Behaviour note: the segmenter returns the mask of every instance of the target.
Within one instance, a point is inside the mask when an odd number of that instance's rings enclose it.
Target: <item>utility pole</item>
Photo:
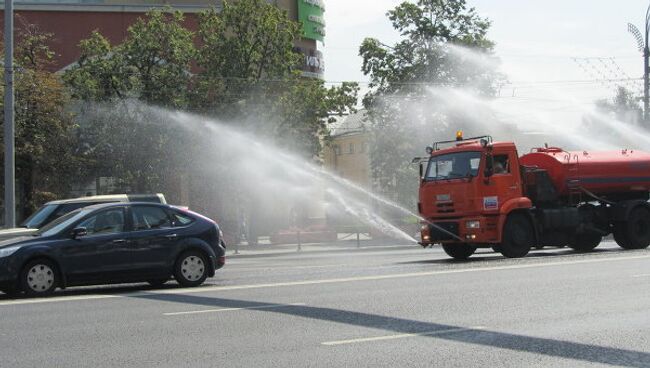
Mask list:
[[[643,35],[635,25],[628,23],[628,31],[636,38],[638,49],[643,54],[644,62],[644,70],[643,74],[644,80],[644,94],[643,98],[644,110],[643,115],[646,128],[648,128],[650,101],[650,49],[648,41],[650,30],[650,5],[649,5],[646,12],[645,24],[644,31],[645,31]]]
[[[15,158],[14,95],[13,45],[13,29],[14,27],[13,0],[5,0],[4,19],[4,29],[5,61],[4,65],[5,79],[4,114],[4,180],[5,192],[4,199],[5,219],[4,224],[6,228],[16,227],[15,210]]]

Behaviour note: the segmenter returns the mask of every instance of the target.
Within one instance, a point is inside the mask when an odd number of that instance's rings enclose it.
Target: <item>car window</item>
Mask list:
[[[505,174],[510,173],[510,167],[508,157],[508,155],[495,155],[493,159],[494,160],[493,167],[494,174]]]
[[[49,205],[45,205],[40,208],[24,221],[21,226],[29,228],[39,228],[46,224],[46,221],[50,216],[53,213],[57,210],[58,205],[51,204]]]
[[[174,226],[185,226],[190,224],[195,221],[194,220],[193,218],[185,214],[179,212],[173,211],[172,216],[174,220]]]
[[[77,221],[87,215],[90,211],[88,210],[78,209],[67,214],[51,222],[39,229],[35,235],[44,236],[48,236],[55,235],[65,229],[73,223]]]
[[[133,228],[135,231],[144,230],[166,228],[170,228],[172,225],[169,217],[166,212],[162,208],[150,206],[133,206],[132,210]]]
[[[122,208],[115,208],[100,212],[86,219],[77,225],[76,227],[82,227],[86,228],[88,235],[110,234],[123,232],[125,223],[124,212]]]

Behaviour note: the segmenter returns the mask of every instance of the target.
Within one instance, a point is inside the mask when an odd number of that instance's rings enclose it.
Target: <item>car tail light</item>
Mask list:
[[[226,261],[226,257],[225,256],[221,256],[220,258],[219,256],[217,261],[220,266],[221,266],[225,265]]]

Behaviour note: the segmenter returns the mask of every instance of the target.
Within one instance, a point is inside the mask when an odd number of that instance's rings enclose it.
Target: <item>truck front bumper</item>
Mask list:
[[[478,217],[476,218],[466,218],[454,220],[435,221],[423,224],[421,231],[422,246],[428,246],[433,244],[450,243],[498,243],[496,227],[496,221],[488,218]]]

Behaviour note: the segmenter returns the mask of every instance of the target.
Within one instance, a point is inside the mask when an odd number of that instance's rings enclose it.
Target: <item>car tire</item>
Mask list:
[[[55,263],[47,259],[36,259],[27,263],[23,268],[20,274],[20,283],[22,291],[28,296],[35,297],[51,295],[59,284],[59,275],[58,268]]]
[[[446,254],[453,258],[457,260],[465,260],[469,258],[475,252],[477,248],[464,243],[459,244],[443,244],[442,247]]]
[[[174,276],[176,281],[183,287],[193,287],[201,285],[206,279],[208,275],[208,262],[207,258],[203,252],[193,250],[182,253],[178,258],[175,265]]]
[[[531,246],[534,242],[534,229],[528,218],[521,214],[515,213],[509,216],[504,227],[502,243],[500,244],[499,248],[502,255],[508,258],[519,258],[524,257],[529,253]]]

